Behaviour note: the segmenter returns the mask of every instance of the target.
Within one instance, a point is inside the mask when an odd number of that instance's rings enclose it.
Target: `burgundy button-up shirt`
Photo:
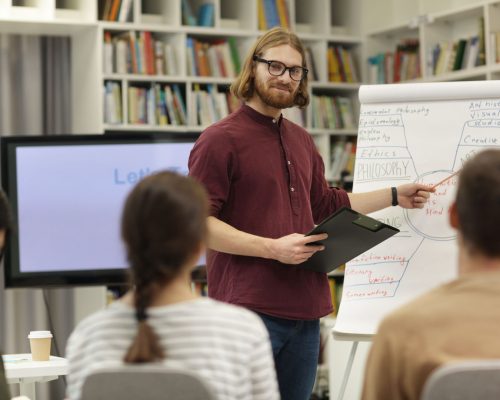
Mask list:
[[[245,104],[240,109],[205,130],[197,141],[190,155],[189,164],[190,174],[204,184],[209,194],[211,205],[211,215],[241,231],[264,237],[277,238],[293,233],[306,233],[341,206],[350,206],[347,193],[340,189],[328,187],[324,174],[324,165],[311,137],[303,128],[283,118],[277,120],[261,114]],[[306,270],[274,260],[209,251],[207,258],[208,288],[210,296],[219,300],[243,306],[255,311],[282,318],[311,320],[324,316],[332,311],[332,303],[326,274]]]

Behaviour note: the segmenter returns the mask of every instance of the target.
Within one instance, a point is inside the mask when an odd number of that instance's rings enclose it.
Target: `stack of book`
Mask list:
[[[332,45],[328,47],[327,55],[328,63],[328,77],[330,82],[341,82],[354,83],[359,81],[357,71],[352,54],[352,50],[340,45]]]
[[[241,102],[228,91],[220,92],[217,86],[212,84],[206,85],[206,89],[202,89],[199,84],[193,84],[193,95],[191,96],[193,109],[196,110],[196,115],[192,115],[191,125],[207,126],[212,124],[225,117],[230,113],[236,110],[240,106]]]
[[[226,40],[224,39],[208,42],[199,40],[188,36],[186,49],[187,53],[187,75],[198,76],[227,77],[232,78],[236,77],[239,72],[241,67],[238,46],[235,38],[231,37]]]
[[[459,70],[473,68],[477,66],[484,65],[484,55],[481,50],[482,46],[480,36],[474,36],[467,39],[460,39],[457,41],[443,41],[435,45],[431,50],[429,57],[429,74],[436,75]]]
[[[128,122],[131,124],[144,124],[160,126],[171,125],[176,126],[183,125],[187,125],[187,116],[185,103],[179,85],[175,84],[169,85],[162,85],[158,83],[154,83],[149,87],[132,86],[128,88]]]
[[[396,47],[395,52],[380,53],[368,59],[369,67],[369,82],[378,84],[381,83],[392,83],[416,79],[421,76],[419,50],[419,39],[409,38],[411,39],[403,39]]]
[[[356,125],[354,115],[351,99],[347,97],[339,96],[313,95],[311,100],[312,114],[311,112],[312,118],[311,124],[312,128],[323,129],[355,129]]]
[[[104,31],[103,59],[103,69],[105,73],[124,73],[155,75],[177,75],[179,72],[177,65],[177,58],[175,53],[175,49],[171,44],[155,38],[151,32],[147,31],[137,32],[131,31],[112,36],[110,31]]]

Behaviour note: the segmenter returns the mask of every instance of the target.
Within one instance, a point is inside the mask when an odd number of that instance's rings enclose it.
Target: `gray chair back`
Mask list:
[[[121,367],[100,369],[89,375],[83,384],[81,400],[158,400],[172,400],[176,399],[189,400],[216,400],[215,394],[211,388],[198,374],[184,369],[155,365],[128,365]]]
[[[430,375],[425,384],[421,396],[421,400],[496,400],[500,399],[500,360],[495,359],[493,360],[473,360],[454,363],[446,364],[438,368]]]

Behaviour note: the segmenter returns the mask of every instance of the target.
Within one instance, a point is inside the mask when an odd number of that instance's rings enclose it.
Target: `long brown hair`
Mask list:
[[[128,196],[123,209],[121,231],[126,247],[130,270],[131,283],[135,289],[134,296],[138,332],[123,360],[128,363],[137,363],[157,361],[165,358],[165,353],[154,330],[148,323],[147,309],[160,289],[179,275],[186,263],[194,256],[206,239],[207,232],[206,221],[208,213],[208,203],[206,194],[202,186],[191,178],[166,171],[148,176],[138,183]]]
[[[275,27],[267,32],[258,39],[247,55],[241,71],[237,79],[232,84],[230,88],[232,94],[238,98],[247,101],[251,99],[254,94],[255,86],[254,66],[253,55],[262,57],[266,50],[282,45],[289,45],[300,53],[302,57],[302,67],[306,68],[305,50],[298,36],[291,32],[281,27]],[[300,82],[293,104],[301,108],[306,107],[309,103],[309,96],[307,87],[308,83],[307,74]]]
[[[456,198],[456,206],[458,215],[459,229],[469,250],[489,257],[496,258],[500,257],[500,241],[499,237],[500,217],[500,149],[488,149],[479,153],[465,163],[460,175]]]

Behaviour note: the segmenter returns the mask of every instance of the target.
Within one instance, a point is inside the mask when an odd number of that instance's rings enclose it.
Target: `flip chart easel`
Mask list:
[[[459,172],[466,161],[476,153],[487,148],[500,148],[500,81],[470,81],[466,82],[443,82],[410,84],[362,85],[358,96],[361,104],[353,185],[353,192],[366,192],[414,182],[423,183],[437,188],[424,208],[408,210],[393,206],[369,215],[371,217],[399,229],[400,233],[347,263],[341,303],[334,330],[334,339],[353,341],[338,399],[343,398],[360,341],[368,341],[376,332],[380,321],[390,312],[431,289],[455,278],[457,261],[456,231],[449,226],[448,210],[455,196]]]
[[[336,331],[333,327],[332,332],[333,338],[338,341],[348,341],[352,342],[352,343],[348,358],[341,383],[337,400],[343,400],[344,395],[352,368],[359,342],[367,342],[371,341],[373,335],[365,334],[348,334]]]

